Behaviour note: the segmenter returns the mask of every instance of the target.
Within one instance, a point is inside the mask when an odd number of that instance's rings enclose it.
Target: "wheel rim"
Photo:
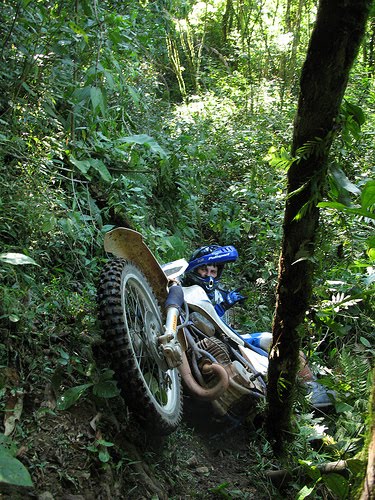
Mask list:
[[[167,370],[164,358],[158,348],[158,337],[162,330],[162,322],[159,310],[155,305],[154,300],[135,274],[128,273],[123,278],[123,288],[122,301],[124,324],[131,341],[131,345],[140,375],[150,398],[157,407],[164,413],[169,413],[174,410],[177,396],[176,385],[178,376],[176,370]]]

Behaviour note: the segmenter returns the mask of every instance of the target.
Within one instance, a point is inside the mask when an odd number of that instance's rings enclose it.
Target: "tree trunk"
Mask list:
[[[367,466],[361,495],[360,500],[375,500],[375,386],[373,386],[371,395],[370,396],[370,404],[368,420],[368,429],[367,442],[368,446],[367,455]],[[375,368],[372,373],[375,377]]]
[[[294,162],[288,172],[287,198],[283,226],[283,237],[279,267],[279,275],[273,331],[273,344],[270,355],[268,391],[268,405],[267,428],[269,435],[275,442],[275,449],[281,451],[283,440],[290,434],[293,393],[298,366],[298,358],[301,341],[297,329],[303,321],[310,299],[312,283],[312,264],[315,237],[318,226],[319,211],[316,205],[322,196],[326,174],[327,159],[335,128],[335,122],[347,83],[350,70],[359,48],[372,0],[320,0],[316,22],[311,38],[301,77],[298,110],[295,118],[292,151],[293,158],[302,146],[308,146],[300,160]]]

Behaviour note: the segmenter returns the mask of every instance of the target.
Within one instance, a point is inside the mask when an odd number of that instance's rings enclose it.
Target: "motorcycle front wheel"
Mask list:
[[[102,271],[98,289],[99,316],[105,341],[104,349],[108,360],[115,373],[118,384],[128,406],[134,415],[140,418],[145,426],[161,434],[169,434],[177,428],[182,416],[182,390],[180,377],[176,369],[171,370],[166,366],[164,357],[159,348],[158,338],[162,333],[162,315],[156,298],[144,274],[133,264],[123,259],[116,259],[109,262]]]

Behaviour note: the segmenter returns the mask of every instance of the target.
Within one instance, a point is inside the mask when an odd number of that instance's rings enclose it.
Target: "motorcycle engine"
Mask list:
[[[219,364],[225,365],[231,362],[228,349],[226,345],[222,341],[215,337],[211,337],[209,338],[205,338],[197,343],[197,347],[203,350],[208,352],[210,354],[216,359]]]
[[[220,415],[243,413],[243,411],[249,412],[249,410],[255,408],[256,404],[253,395],[253,391],[262,392],[260,384],[257,380],[253,381],[251,375],[245,367],[238,360],[232,361],[227,346],[220,340],[214,337],[204,339],[197,343],[197,347],[207,352],[213,356],[217,362],[223,366],[227,372],[229,377],[229,387],[219,398],[212,402],[215,411]],[[211,375],[204,378],[208,387],[215,385],[215,377]]]

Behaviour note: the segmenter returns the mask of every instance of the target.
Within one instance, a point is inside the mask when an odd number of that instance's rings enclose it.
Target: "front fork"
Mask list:
[[[170,369],[177,368],[184,382],[192,394],[203,400],[212,401],[218,398],[226,391],[229,386],[229,376],[225,368],[219,364],[206,359],[202,366],[202,373],[209,375],[213,375],[216,379],[215,385],[211,387],[203,387],[196,381],[191,371],[185,352],[187,346],[183,331],[188,319],[188,309],[187,312],[185,322],[177,327],[180,314],[180,310],[185,303],[182,287],[178,285],[172,285],[169,292],[165,305],[167,310],[165,329],[165,333],[159,338],[159,342],[168,366]]]
[[[172,369],[181,365],[183,361],[182,352],[183,354],[181,343],[178,338],[178,330],[182,331],[183,330],[178,328],[178,319],[180,315],[180,310],[184,303],[184,297],[182,287],[176,284],[171,286],[165,305],[167,312],[164,334],[159,337],[158,340],[163,352],[169,368]]]

